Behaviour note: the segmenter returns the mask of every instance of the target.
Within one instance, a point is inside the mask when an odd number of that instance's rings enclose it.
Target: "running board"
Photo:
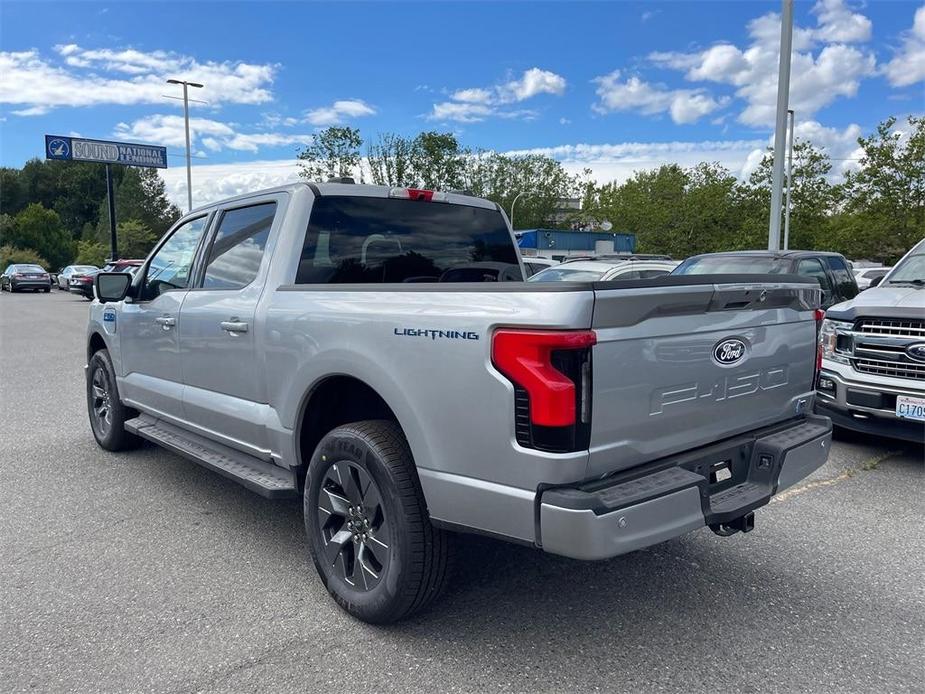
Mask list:
[[[261,460],[145,414],[125,422],[125,429],[131,432],[239,483],[251,490],[267,498],[293,497],[298,495],[297,481],[293,472]]]

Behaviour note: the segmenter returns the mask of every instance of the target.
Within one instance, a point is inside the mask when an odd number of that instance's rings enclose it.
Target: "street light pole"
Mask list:
[[[787,176],[786,175],[787,185],[785,203],[784,232],[783,250],[789,250],[789,237],[790,221],[791,199],[791,192],[793,185],[792,173],[794,132],[795,116],[794,110],[788,109],[789,122],[788,139]]]
[[[189,123],[188,87],[203,88],[202,84],[176,79],[168,79],[167,84],[181,84],[183,88],[184,116],[185,130],[186,152],[187,183],[188,193],[188,210],[192,210],[191,162],[191,153]]]
[[[512,229],[514,228],[514,212],[516,201],[522,196],[526,193],[526,191],[522,191],[516,195],[512,201],[511,212],[510,220]]]
[[[782,192],[782,183],[784,171],[784,157],[791,63],[793,23],[793,0],[782,0],[780,52],[773,169],[768,242],[768,250],[780,250],[780,236]]]

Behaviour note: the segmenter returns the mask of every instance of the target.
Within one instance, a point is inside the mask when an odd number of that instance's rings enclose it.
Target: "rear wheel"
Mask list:
[[[304,492],[304,514],[311,554],[322,581],[339,605],[352,615],[366,622],[383,623],[397,621],[423,608],[439,595],[448,577],[448,534],[431,525],[409,447],[398,425],[390,421],[365,421],[339,427],[328,433],[319,444],[309,465]]]
[[[108,351],[102,348],[93,354],[89,362],[87,372],[87,394],[88,412],[92,431],[97,442],[103,448],[110,451],[118,451],[136,447],[140,442],[139,438],[125,430],[123,423],[134,416],[134,412],[122,404],[119,395],[114,371]]]

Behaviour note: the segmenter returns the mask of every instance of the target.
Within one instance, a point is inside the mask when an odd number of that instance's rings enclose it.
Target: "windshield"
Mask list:
[[[477,263],[502,263],[508,266],[504,271],[522,280],[517,250],[503,216],[498,210],[466,205],[359,196],[322,196],[314,202],[303,246],[296,279],[297,284],[354,283],[391,283],[465,281],[498,281],[500,268],[494,271],[472,266]]]
[[[782,274],[787,272],[788,263],[782,259],[766,256],[728,255],[719,255],[687,259],[670,274],[677,275],[734,274]]]
[[[73,273],[84,273],[98,270],[95,266],[87,266],[75,266],[71,269]]]
[[[583,269],[573,269],[558,267],[554,267],[542,271],[529,278],[529,282],[544,282],[567,281],[589,282],[600,281],[606,270],[599,271]]]
[[[908,283],[920,283],[925,284],[925,253],[908,256],[891,272],[887,281],[889,284]]]

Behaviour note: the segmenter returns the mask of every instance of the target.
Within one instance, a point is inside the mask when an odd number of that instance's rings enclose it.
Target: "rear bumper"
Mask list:
[[[32,279],[27,280],[11,280],[11,287],[16,290],[23,289],[40,289],[49,288],[51,284],[50,280]]]
[[[69,285],[68,289],[70,292],[77,293],[89,298],[93,298],[93,284],[91,283],[86,285],[80,284]]]
[[[607,478],[572,487],[546,489],[539,499],[539,528],[542,547],[545,551],[579,559],[605,559],[656,544],[701,527],[725,525],[768,503],[773,495],[793,485],[823,465],[827,459],[831,438],[831,422],[827,417],[811,416],[784,424],[756,431]],[[725,464],[730,479],[716,481],[717,463]]]

